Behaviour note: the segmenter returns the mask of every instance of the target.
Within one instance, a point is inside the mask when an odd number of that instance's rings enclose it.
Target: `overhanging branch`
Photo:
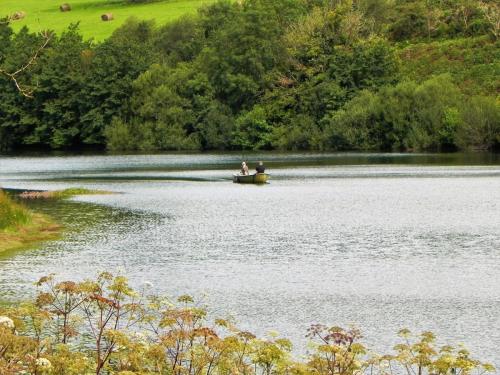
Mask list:
[[[30,68],[31,66],[35,64],[40,54],[47,46],[52,38],[53,34],[48,31],[44,31],[40,33],[43,38],[43,42],[40,46],[30,58],[27,62],[14,72],[9,72],[4,69],[0,68],[0,74],[1,74],[9,78],[15,85],[18,91],[24,96],[28,98],[33,98],[34,88],[24,85],[19,82],[19,75]]]

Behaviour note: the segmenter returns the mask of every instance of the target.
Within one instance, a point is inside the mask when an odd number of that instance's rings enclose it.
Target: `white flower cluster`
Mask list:
[[[144,285],[144,288],[148,289],[152,289],[154,285],[153,284],[153,283],[149,281],[145,281],[143,285]]]
[[[36,359],[36,366],[42,369],[48,369],[52,367],[52,365],[50,361],[46,358],[41,357],[41,358]]]
[[[13,320],[6,316],[0,316],[0,325],[2,325],[9,329],[13,330],[15,329],[15,325]]]

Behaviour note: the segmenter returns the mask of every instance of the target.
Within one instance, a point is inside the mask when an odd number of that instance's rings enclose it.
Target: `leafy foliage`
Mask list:
[[[160,28],[149,22],[129,20],[103,43],[82,40],[76,24],[51,41],[36,63],[20,75],[21,83],[34,88],[32,99],[21,97],[7,77],[0,75],[0,149],[31,146],[56,149],[88,147],[117,150],[294,149],[452,150],[469,148],[498,149],[498,86],[499,64],[497,26],[498,5],[493,1],[465,0],[395,0],[290,0],[277,2],[270,0],[246,0],[234,3],[222,0],[200,10],[196,16],[187,16]],[[25,29],[13,34],[7,21],[0,24],[0,68],[8,72],[23,64],[40,43],[40,36]]]

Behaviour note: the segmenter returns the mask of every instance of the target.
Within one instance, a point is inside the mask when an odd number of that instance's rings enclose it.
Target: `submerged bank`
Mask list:
[[[97,190],[93,190],[82,188],[68,188],[63,190],[47,191],[25,191],[18,196],[23,199],[66,199],[77,196],[82,195],[95,195],[114,194],[113,192]]]

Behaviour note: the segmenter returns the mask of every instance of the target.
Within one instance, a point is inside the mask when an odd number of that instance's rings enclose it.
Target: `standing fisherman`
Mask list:
[[[246,162],[242,162],[241,173],[243,175],[249,175],[249,170],[247,165]]]

